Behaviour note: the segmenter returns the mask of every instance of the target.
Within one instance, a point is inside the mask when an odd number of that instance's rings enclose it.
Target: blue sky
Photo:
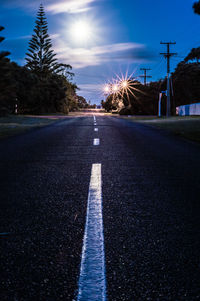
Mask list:
[[[171,71],[187,55],[191,48],[200,46],[200,36],[199,32],[200,22],[200,16],[194,14],[192,8],[194,0],[107,0],[44,0],[42,2],[45,8],[49,29],[55,51],[60,62],[71,64],[75,75],[74,80],[81,90],[77,93],[98,104],[103,97],[103,87],[106,82],[111,82],[113,78],[127,74],[137,77],[143,74],[139,69],[145,67],[153,69],[149,72],[153,81],[165,77],[166,71],[166,60],[158,53],[166,51],[165,45],[160,45],[160,41],[176,41],[176,45],[171,47],[172,51],[179,54],[171,60]],[[41,1],[13,0],[0,0],[0,24],[6,28],[1,34],[7,38],[1,45],[2,50],[9,50],[11,54],[10,58],[21,65],[25,64],[25,54],[27,50],[29,40],[32,34],[37,11]],[[90,27],[90,35],[88,40],[84,41],[76,40],[72,37],[71,30],[76,22],[84,20]]]

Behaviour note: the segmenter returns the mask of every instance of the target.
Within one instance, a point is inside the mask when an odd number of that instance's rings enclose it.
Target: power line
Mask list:
[[[164,59],[162,56],[161,59],[158,63],[156,63],[153,68],[151,75],[152,73],[152,77],[153,77],[157,76],[158,72],[159,74],[162,68],[163,70],[163,65]]]
[[[142,78],[144,78],[144,85],[146,85],[147,78],[152,78],[152,76],[147,76],[147,71],[152,70],[149,68],[140,68],[140,70],[144,71],[144,75],[139,76]]]
[[[167,114],[166,114],[168,118],[171,114],[171,110],[170,95],[170,58],[178,53],[174,53],[170,52],[170,45],[174,45],[177,43],[175,42],[161,42],[159,43],[167,46],[167,52],[163,53],[159,53],[162,55],[167,59]]]

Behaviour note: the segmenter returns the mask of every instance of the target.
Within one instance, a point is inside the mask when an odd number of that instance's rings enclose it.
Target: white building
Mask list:
[[[194,103],[192,104],[184,105],[176,107],[176,114],[180,116],[185,116],[196,115],[200,115],[200,103]]]

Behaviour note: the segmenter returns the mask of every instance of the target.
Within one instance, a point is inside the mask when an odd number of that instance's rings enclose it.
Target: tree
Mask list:
[[[184,61],[179,63],[175,71],[172,75],[174,91],[174,98],[175,106],[183,105],[197,102],[200,98],[200,64],[194,63],[185,63]]]
[[[104,109],[108,112],[113,111],[111,110],[116,110],[117,108],[117,99],[115,95],[116,94],[111,94],[106,98],[105,102],[102,100],[101,104]]]
[[[81,108],[79,109],[83,108],[87,108],[89,106],[85,98],[82,96],[77,95],[78,104],[78,108]]]
[[[11,54],[9,53],[11,52],[5,51],[1,51],[0,54],[0,58],[1,60]],[[0,36],[0,43],[5,40],[5,37]],[[0,26],[0,31],[4,30],[5,28],[2,26]]]
[[[186,62],[196,60],[197,63],[199,63],[200,55],[200,47],[196,48],[193,48],[184,60]]]
[[[15,98],[13,82],[12,82],[10,74],[11,71],[10,66],[10,60],[6,57],[11,53],[7,51],[1,51],[0,54],[0,115],[3,115],[10,112],[15,109],[14,108],[14,98]],[[0,44],[5,38],[0,36]],[[4,30],[4,27],[0,26],[0,31]]]
[[[66,69],[72,69],[71,65],[63,64],[59,64],[55,57],[56,55],[52,49],[52,44],[48,34],[48,25],[44,10],[43,5],[41,4],[38,11],[36,20],[36,24],[34,29],[34,33],[29,43],[28,53],[26,53],[27,57],[26,59],[27,63],[27,68],[40,75],[45,75],[55,73],[64,73]],[[68,76],[73,74],[67,71]]]
[[[200,15],[200,1],[198,1],[193,4],[193,9],[195,13]]]
[[[157,106],[159,93],[161,90],[161,81],[156,82],[152,82],[146,85],[144,85],[138,81],[134,79],[133,80],[129,80],[129,84],[130,88],[124,93],[123,98],[124,108],[121,109],[119,113],[122,115],[156,115],[157,113]]]
[[[37,100],[34,96],[34,101],[29,102],[28,108],[24,102],[24,107],[31,110],[34,113],[57,112],[62,112],[67,113],[70,108],[72,103],[75,104],[75,86],[70,81],[74,74],[68,71],[73,68],[68,64],[62,64],[57,62],[56,55],[52,48],[52,44],[48,34],[48,25],[43,6],[40,5],[37,15],[35,28],[34,29],[34,33],[30,41],[26,60],[27,61],[26,68],[33,74],[28,80],[36,83],[37,88],[36,92],[34,87],[29,88],[34,91],[33,95],[37,95]],[[27,81],[24,78],[22,85]]]

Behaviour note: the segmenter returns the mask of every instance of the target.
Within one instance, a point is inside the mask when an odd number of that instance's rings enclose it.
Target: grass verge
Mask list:
[[[168,118],[164,117],[159,118],[154,116],[133,116],[129,117],[122,117],[129,120],[130,120],[134,122],[139,122],[145,124],[162,129],[169,131],[176,135],[183,137],[190,140],[195,141],[200,143],[200,116],[176,116]]]
[[[10,116],[0,118],[0,138],[8,137],[11,136],[25,132],[31,129],[36,128],[42,127],[50,124],[53,123],[61,118],[65,117],[64,116],[54,115],[34,116],[30,115],[8,115]]]

